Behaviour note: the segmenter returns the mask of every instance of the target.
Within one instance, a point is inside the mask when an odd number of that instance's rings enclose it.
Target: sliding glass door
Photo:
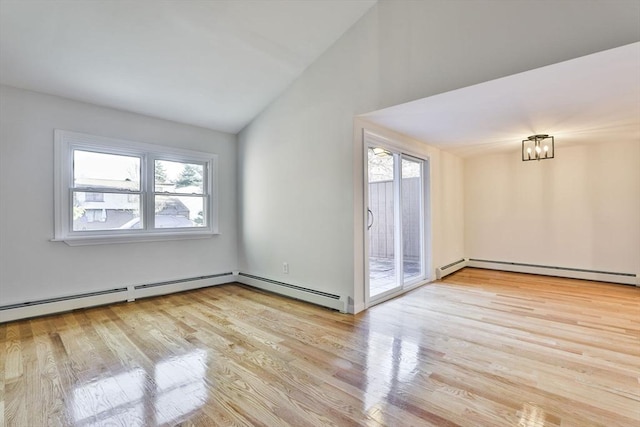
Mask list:
[[[425,161],[379,145],[370,145],[367,149],[367,232],[368,266],[368,291],[369,301],[374,301],[395,293],[425,278],[424,199],[424,179]]]

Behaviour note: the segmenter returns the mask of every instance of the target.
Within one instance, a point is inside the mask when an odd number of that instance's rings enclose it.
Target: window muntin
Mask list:
[[[54,240],[63,240],[70,244],[85,244],[147,240],[201,237],[217,233],[217,199],[214,191],[216,155],[212,154],[126,141],[122,141],[65,131],[56,130],[56,175],[55,194],[56,214]]]

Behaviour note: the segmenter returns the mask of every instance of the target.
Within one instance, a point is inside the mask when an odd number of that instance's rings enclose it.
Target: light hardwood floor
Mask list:
[[[353,317],[234,284],[0,325],[0,423],[9,426],[177,425],[292,426],[336,425],[389,426],[640,426],[640,289],[628,286],[470,269],[465,269],[440,282],[430,284]]]

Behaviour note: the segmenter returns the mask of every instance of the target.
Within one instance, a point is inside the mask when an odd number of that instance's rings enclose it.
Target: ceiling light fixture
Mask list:
[[[554,137],[546,134],[538,134],[527,137],[527,139],[522,141],[522,161],[539,160],[550,159],[554,158]]]
[[[391,152],[385,149],[378,147],[372,147],[374,148],[370,148],[370,149],[374,155],[381,157],[391,156]]]

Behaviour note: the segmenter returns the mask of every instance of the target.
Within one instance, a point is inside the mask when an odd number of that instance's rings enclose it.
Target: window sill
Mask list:
[[[53,242],[63,242],[70,246],[80,246],[110,244],[137,243],[164,241],[184,240],[197,239],[207,239],[219,234],[219,233],[208,231],[197,231],[195,232],[173,232],[151,233],[132,235],[105,235],[83,236],[69,236],[62,238],[55,238],[50,240]]]

